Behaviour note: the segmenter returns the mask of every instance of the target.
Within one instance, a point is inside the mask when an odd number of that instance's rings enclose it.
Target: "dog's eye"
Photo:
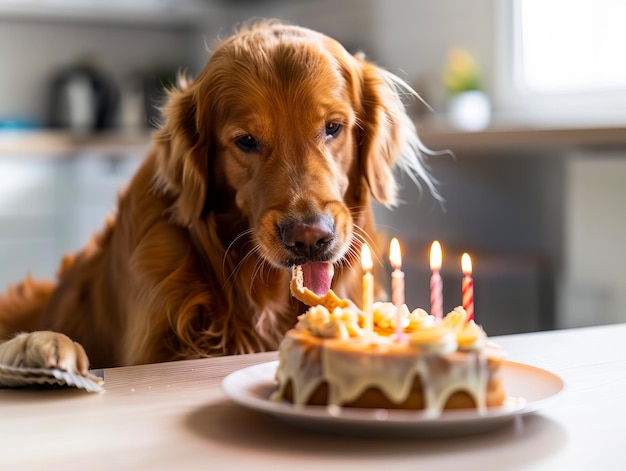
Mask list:
[[[254,137],[250,135],[246,135],[241,137],[235,141],[236,145],[244,152],[251,152],[258,151],[260,146],[258,141]]]
[[[342,125],[338,123],[334,122],[330,122],[325,125],[325,133],[327,138],[332,138],[337,136],[341,130],[342,129]]]

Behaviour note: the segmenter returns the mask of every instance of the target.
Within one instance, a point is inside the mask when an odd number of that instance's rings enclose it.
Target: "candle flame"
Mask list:
[[[430,254],[430,264],[431,270],[436,271],[440,270],[442,265],[442,250],[439,241],[435,240],[432,244]]]
[[[401,266],[401,251],[398,239],[396,238],[392,238],[390,246],[390,252],[389,259],[393,268],[398,270]]]
[[[472,264],[471,259],[468,253],[463,253],[461,261],[461,265],[463,273],[466,275],[471,275],[472,273]]]
[[[361,261],[363,270],[367,271],[371,271],[373,267],[373,262],[370,249],[368,245],[367,244],[363,244],[361,252]]]

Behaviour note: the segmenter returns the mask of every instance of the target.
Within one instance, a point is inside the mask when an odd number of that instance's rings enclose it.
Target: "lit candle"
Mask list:
[[[437,240],[432,243],[430,254],[430,265],[432,273],[430,281],[431,314],[438,319],[443,318],[442,286],[442,279],[440,275],[440,271],[442,264],[442,251],[440,243]]]
[[[464,276],[462,282],[462,305],[468,315],[468,321],[474,319],[474,290],[473,286],[474,284],[472,276],[471,278],[472,270],[472,264],[470,256],[466,253],[463,253],[461,261],[461,265]]]
[[[402,333],[401,311],[400,307],[405,303],[404,294],[404,274],[401,270],[401,252],[399,243],[397,239],[393,238],[390,245],[390,253],[389,257],[391,265],[394,269],[392,273],[392,302],[396,308],[396,335],[399,339]]]
[[[373,302],[374,282],[372,273],[373,263],[370,250],[368,244],[363,244],[361,252],[361,260],[363,271],[364,271],[362,284],[363,296],[363,310],[365,314],[364,328],[368,332],[373,332]]]

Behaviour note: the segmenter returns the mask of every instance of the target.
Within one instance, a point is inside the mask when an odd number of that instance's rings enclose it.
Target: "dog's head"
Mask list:
[[[395,205],[397,188],[392,168],[398,163],[412,174],[428,178],[420,163],[419,142],[399,97],[401,81],[357,55],[351,55],[335,40],[308,29],[271,22],[249,26],[217,46],[205,68],[191,85],[172,92],[165,113],[166,121],[158,136],[168,149],[159,155],[160,183],[176,197],[171,216],[178,224],[191,226],[211,212],[238,212],[246,223],[236,230],[251,235],[255,251],[270,265],[287,268],[310,262],[325,262],[320,267],[354,256],[359,246],[368,236],[363,229],[369,216],[370,196],[389,207]]]

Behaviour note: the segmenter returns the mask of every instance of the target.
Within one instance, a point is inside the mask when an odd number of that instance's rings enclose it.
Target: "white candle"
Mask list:
[[[440,243],[437,240],[432,243],[430,254],[430,265],[432,273],[430,281],[431,314],[438,319],[442,319],[443,315],[442,288],[442,279],[440,274],[440,270],[442,265],[442,251]]]
[[[364,271],[362,284],[363,298],[363,310],[365,315],[364,328],[367,332],[373,332],[373,300],[374,282],[372,273],[373,263],[370,250],[368,244],[363,244],[361,252],[361,260],[363,271]]]
[[[474,284],[472,276],[471,278],[472,270],[472,263],[469,254],[464,253],[461,260],[461,264],[464,275],[462,282],[462,305],[468,315],[468,321],[474,319]]]
[[[393,238],[390,245],[390,254],[389,258],[391,264],[394,269],[392,273],[392,302],[396,308],[396,335],[399,339],[403,330],[402,324],[401,313],[400,307],[405,303],[404,273],[401,270],[401,252],[399,243],[397,239]]]

